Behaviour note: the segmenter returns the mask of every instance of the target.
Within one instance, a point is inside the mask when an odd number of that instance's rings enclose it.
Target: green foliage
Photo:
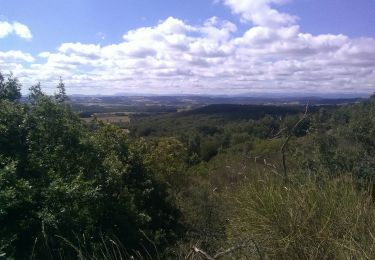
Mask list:
[[[227,206],[223,198],[207,180],[197,178],[194,182],[185,189],[181,201],[181,208],[185,222],[188,228],[188,231],[185,236],[186,240],[197,243],[206,250],[213,253],[226,243],[226,224]]]
[[[312,173],[323,172],[328,175],[335,176],[346,174],[352,174],[364,180],[369,180],[375,177],[375,160],[373,155],[375,151],[375,131],[375,103],[370,99],[369,101],[354,105],[346,106],[333,110],[322,109],[311,117],[311,126],[308,135],[303,138],[300,138],[293,148],[295,157],[294,158],[302,170]]]
[[[157,178],[161,180],[167,184],[169,189],[172,192],[174,199],[182,189],[186,187],[187,179],[187,163],[186,165],[187,157],[187,152],[185,147],[180,141],[172,137],[167,138],[161,138],[146,147],[144,157],[148,160],[149,168],[152,168]]]
[[[168,199],[167,192],[162,182],[156,179],[154,169],[150,168],[142,155],[142,150],[137,143],[130,141],[124,131],[112,125],[102,125],[94,132],[89,131],[75,114],[66,106],[59,105],[57,101],[42,94],[38,85],[32,88],[31,96],[33,101],[29,107],[4,100],[0,100],[0,221],[1,253],[21,260],[30,256],[37,258],[55,258],[63,251],[68,258],[73,257],[76,253],[65,241],[75,244],[85,238],[85,249],[93,251],[100,250],[97,246],[103,237],[117,237],[125,249],[136,249],[153,246],[146,240],[149,239],[161,249],[175,242],[179,232],[179,212]]]
[[[39,81],[38,83],[34,85],[29,88],[29,94],[28,98],[30,103],[33,105],[35,105],[39,99],[43,97],[44,95],[44,94],[41,89],[41,84]]]
[[[24,154],[19,152],[24,150],[25,132],[23,127],[26,113],[25,109],[22,105],[13,103],[7,100],[0,100],[0,154],[18,160],[20,156],[24,156]]]
[[[0,100],[6,100],[13,101],[18,100],[21,96],[21,91],[20,93],[21,88],[21,84],[19,83],[18,79],[14,77],[12,73],[8,76],[7,80],[5,80],[4,75],[3,75],[0,70]]]

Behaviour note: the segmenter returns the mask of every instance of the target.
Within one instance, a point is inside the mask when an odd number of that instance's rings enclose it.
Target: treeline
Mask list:
[[[115,126],[98,122],[86,126],[72,110],[63,83],[59,82],[56,96],[46,96],[39,85],[31,86],[27,103],[18,102],[20,95],[20,83],[11,75],[5,79],[0,73],[0,257],[19,259],[301,259],[371,259],[375,253],[375,208],[372,196],[375,171],[375,96],[359,104],[337,107],[296,107],[292,108],[254,107],[239,117],[237,108],[229,107],[219,113],[209,107],[194,112],[134,118],[129,134]]]

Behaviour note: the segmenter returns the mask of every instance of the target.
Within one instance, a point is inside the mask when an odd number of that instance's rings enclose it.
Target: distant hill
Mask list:
[[[262,118],[267,115],[274,116],[280,116],[297,114],[303,111],[305,107],[299,106],[292,106],[294,107],[286,106],[250,105],[224,104],[214,104],[195,109],[190,111],[181,112],[179,116],[202,115],[211,115],[223,117],[237,118],[246,119],[258,119]]]

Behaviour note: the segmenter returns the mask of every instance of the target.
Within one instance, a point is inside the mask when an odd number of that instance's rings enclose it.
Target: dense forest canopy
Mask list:
[[[14,75],[6,76],[0,73],[0,257],[12,259],[210,259],[266,259],[371,259],[375,253],[375,209],[374,205],[375,149],[375,96],[358,104],[324,107],[274,107],[254,106],[240,107],[231,105],[211,106],[187,112],[136,118],[132,121],[129,133],[117,126],[96,121],[87,124],[72,111],[63,80],[59,82],[56,95],[50,97],[42,92],[40,82],[30,87],[27,103],[19,102],[21,85]]]

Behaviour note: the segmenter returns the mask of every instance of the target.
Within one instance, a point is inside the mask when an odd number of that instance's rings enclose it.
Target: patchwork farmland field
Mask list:
[[[98,114],[94,114],[94,115],[88,118],[81,118],[87,123],[89,123],[96,119],[98,121],[103,123],[120,124],[118,125],[128,124],[130,123],[130,119],[129,115],[125,115],[121,114],[122,115],[118,115],[115,113],[102,113],[104,114],[99,113]]]

